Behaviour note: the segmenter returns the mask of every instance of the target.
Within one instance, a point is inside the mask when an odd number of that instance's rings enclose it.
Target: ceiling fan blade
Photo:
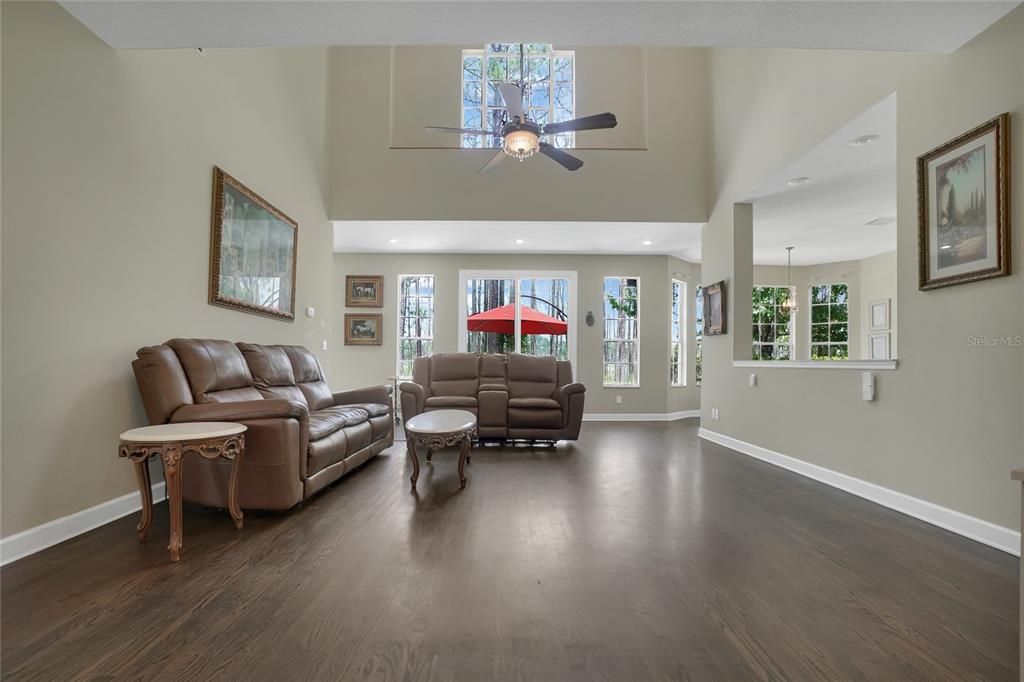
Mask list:
[[[523,93],[521,88],[515,83],[500,83],[496,86],[499,91],[505,103],[510,121],[514,116],[519,116],[521,120],[525,119],[525,115],[523,105]]]
[[[575,171],[583,166],[583,161],[558,148],[546,142],[540,141],[540,152],[552,159],[570,171]]]
[[[605,113],[582,117],[565,121],[550,123],[544,126],[542,134],[547,135],[564,132],[612,128],[616,127],[617,123],[616,116],[609,112]]]
[[[479,169],[478,173],[487,173],[491,171],[507,156],[503,149],[498,149],[496,153],[484,166]]]
[[[493,132],[484,130],[470,129],[449,127],[431,126],[426,126],[424,129],[436,132],[451,133],[485,136],[494,136]]]

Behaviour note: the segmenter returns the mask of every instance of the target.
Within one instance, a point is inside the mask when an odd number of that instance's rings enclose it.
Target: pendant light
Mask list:
[[[791,253],[794,247],[789,245],[787,248],[787,298],[781,307],[790,314],[798,312],[798,307],[795,294],[791,284]]]

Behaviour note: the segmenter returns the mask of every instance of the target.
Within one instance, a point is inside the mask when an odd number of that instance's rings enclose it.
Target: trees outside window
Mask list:
[[[811,351],[810,356],[812,360],[844,360],[849,358],[848,341],[848,323],[849,293],[847,284],[828,284],[811,287]]]
[[[507,116],[504,102],[497,88],[499,83],[523,81],[525,85],[524,108],[527,118],[542,126],[547,123],[565,121],[575,118],[575,86],[574,51],[556,50],[549,44],[533,43],[516,44],[508,43],[493,43],[481,49],[463,51],[462,66],[462,127],[469,129],[495,131],[495,137],[463,135],[461,143],[462,148],[501,147],[500,129]],[[555,147],[566,148],[574,146],[574,133],[561,133],[551,137],[550,141]]]
[[[634,387],[639,386],[640,343],[638,321],[639,287],[639,278],[623,276],[604,277],[604,361],[603,386],[613,386]]]
[[[791,291],[789,287],[755,286],[752,291],[753,351],[752,359],[757,360],[789,360],[795,357],[792,313],[784,304],[790,299]]]

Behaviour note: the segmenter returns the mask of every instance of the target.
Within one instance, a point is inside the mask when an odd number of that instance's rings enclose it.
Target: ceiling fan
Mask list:
[[[506,155],[521,161],[537,152],[549,157],[571,172],[583,167],[583,161],[541,139],[554,134],[575,131],[614,128],[618,123],[613,113],[604,113],[540,125],[526,117],[523,105],[524,88],[522,84],[507,82],[496,85],[506,107],[506,116],[499,131],[429,126],[425,129],[440,132],[502,138],[502,147],[478,172],[489,172],[501,162]]]

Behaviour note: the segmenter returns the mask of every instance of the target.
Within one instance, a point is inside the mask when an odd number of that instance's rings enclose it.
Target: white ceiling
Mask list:
[[[479,221],[334,221],[334,252],[453,253],[534,253],[674,255],[690,262],[699,262],[702,223],[551,222]],[[524,239],[524,244],[515,244],[516,239]],[[644,240],[653,242],[645,246]]]
[[[793,246],[793,266],[861,259],[896,249],[896,224],[865,225],[876,218],[895,218],[897,205],[896,114],[897,101],[894,93],[856,117],[793,163],[774,173],[751,192],[747,198],[754,206],[753,261],[761,265],[786,265],[786,246]],[[847,143],[864,135],[880,135],[879,140],[867,146],[852,148]],[[811,179],[805,184],[790,187],[787,181],[801,176]]]
[[[493,0],[264,0],[63,0],[61,4],[109,45],[116,48],[257,47],[335,45],[481,44],[497,40],[550,42],[565,45],[621,45],[820,48],[952,52],[1017,6],[1020,0],[843,0],[668,0],[639,2],[624,0],[573,0],[557,2],[504,2]]]

